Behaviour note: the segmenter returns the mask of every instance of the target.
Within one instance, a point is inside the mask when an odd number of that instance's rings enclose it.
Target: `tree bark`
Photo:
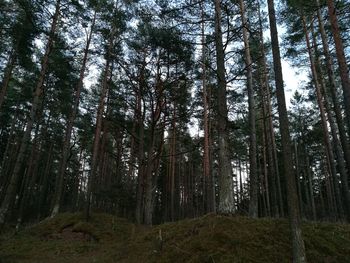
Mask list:
[[[264,44],[263,29],[260,8],[259,4],[259,32],[261,55],[260,63],[262,67],[262,75],[261,82],[263,97],[263,111],[265,110],[264,118],[267,118],[264,122],[264,126],[267,132],[266,137],[268,154],[270,179],[271,183],[271,191],[272,202],[272,208],[269,212],[273,215],[279,217],[279,216],[284,217],[284,207],[283,202],[282,191],[280,181],[280,174],[278,162],[276,141],[275,137],[273,121],[273,117],[271,97],[269,83],[269,78],[268,74],[266,54]]]
[[[175,191],[176,187],[175,183],[176,159],[175,155],[176,153],[176,142],[177,144],[176,137],[176,116],[175,111],[176,113],[176,106],[174,102],[174,104],[173,113],[171,126],[171,130],[170,135],[171,135],[170,156],[170,163],[169,161],[170,167],[170,217],[171,221],[175,221],[176,217],[176,212],[175,202],[178,200],[175,200]]]
[[[201,26],[201,30],[202,60],[202,77],[203,99],[203,104],[204,140],[203,168],[203,173],[205,184],[206,208],[206,212],[213,212],[215,209],[215,201],[213,197],[212,188],[211,172],[210,155],[210,143],[209,136],[210,138],[209,123],[209,107],[208,102],[209,98],[207,90],[207,78],[206,55],[207,57],[206,50],[205,32],[204,13],[204,8],[202,3],[201,5],[201,20],[202,18]]]
[[[249,154],[250,170],[249,174],[250,184],[250,196],[249,211],[249,215],[254,218],[258,217],[258,191],[257,168],[257,162],[256,158],[257,154],[256,145],[256,120],[254,92],[253,84],[252,69],[252,61],[250,51],[249,37],[248,30],[248,25],[245,13],[245,8],[243,0],[239,0],[240,11],[243,31],[243,36],[245,51],[245,59],[247,82],[248,99],[249,111],[249,138],[250,136],[249,145]]]
[[[229,214],[234,212],[235,208],[233,188],[233,183],[231,163],[229,156],[229,149],[228,124],[228,114],[226,92],[225,60],[222,37],[221,20],[221,4],[220,0],[215,0],[215,34],[216,56],[218,86],[217,98],[218,108],[218,117],[217,124],[218,128],[219,162],[219,203],[218,212],[220,213]]]
[[[268,11],[269,17],[271,38],[273,57],[274,68],[275,76],[276,92],[278,107],[280,127],[282,150],[284,165],[284,169],[286,181],[287,195],[289,214],[289,218],[292,237],[293,263],[302,263],[306,262],[306,258],[304,242],[302,237],[299,207],[296,186],[291,149],[291,143],[288,118],[283,83],[283,79],[279,44],[276,20],[274,4],[274,0],[268,0]]]
[[[297,188],[298,196],[299,206],[301,217],[304,217],[304,206],[302,198],[302,190],[300,178],[300,173],[301,171],[299,163],[298,144],[295,140],[294,145],[295,164],[296,176]]]
[[[144,72],[144,66],[141,70],[139,84],[139,88],[137,92],[137,118],[138,130],[139,130],[138,134],[139,138],[138,143],[138,166],[137,177],[136,198],[135,219],[138,224],[141,224],[143,220],[143,215],[142,211],[143,207],[144,183],[144,173],[145,169],[144,168],[145,164],[144,151],[144,128],[145,108],[142,109],[142,96],[144,88],[145,79]],[[145,67],[145,59],[143,64]]]

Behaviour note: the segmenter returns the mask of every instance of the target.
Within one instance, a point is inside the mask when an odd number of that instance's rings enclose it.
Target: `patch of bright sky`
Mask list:
[[[301,67],[299,68],[291,66],[287,59],[282,58],[282,70],[285,87],[285,95],[287,108],[289,108],[291,104],[290,102],[293,95],[295,91],[303,85],[303,82],[305,82],[309,79],[308,74],[308,70],[305,70],[305,67]],[[279,41],[282,42],[283,35],[285,34],[286,30],[286,29],[280,26],[278,26]],[[280,55],[283,57],[283,54]]]

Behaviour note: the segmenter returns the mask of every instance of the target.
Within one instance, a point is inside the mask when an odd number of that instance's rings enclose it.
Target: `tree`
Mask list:
[[[91,203],[93,196],[92,196],[94,185],[94,181],[96,176],[98,163],[98,156],[101,138],[102,127],[103,121],[103,116],[105,109],[107,94],[109,90],[110,80],[112,76],[113,70],[113,60],[117,54],[116,49],[118,45],[117,40],[121,33],[124,29],[125,18],[123,13],[119,11],[118,3],[111,3],[110,6],[113,10],[110,18],[110,30],[106,36],[107,44],[105,56],[105,66],[103,71],[102,78],[101,88],[99,100],[96,117],[95,131],[92,152],[91,165],[91,169],[88,182],[87,189],[87,200],[85,210],[85,219],[88,220],[90,216]]]
[[[350,130],[350,84],[347,61],[345,57],[344,48],[343,42],[340,35],[340,31],[337,18],[335,6],[333,0],[327,0],[328,11],[332,34],[334,39],[337,58],[339,69],[343,93],[345,109],[345,114],[347,122],[348,130]]]
[[[3,224],[5,222],[5,218],[15,197],[16,190],[18,181],[20,177],[21,166],[22,166],[30,137],[34,122],[36,121],[38,106],[39,108],[39,103],[43,90],[44,79],[47,71],[49,57],[52,50],[53,41],[57,28],[58,22],[60,15],[60,10],[61,4],[60,0],[57,0],[55,4],[55,13],[54,13],[47,43],[45,53],[42,60],[40,73],[39,78],[37,82],[31,107],[30,113],[28,117],[27,122],[24,133],[22,138],[20,148],[17,157],[12,175],[8,186],[6,192],[5,197],[1,204],[0,211],[0,224]]]
[[[301,231],[301,223],[297,192],[292,158],[289,125],[284,93],[282,69],[276,20],[274,2],[273,0],[268,0],[268,9],[270,25],[270,30],[275,76],[276,94],[278,106],[279,119],[280,127],[282,150],[284,166],[284,172],[286,180],[288,209],[290,225],[291,229],[293,250],[293,262],[306,262],[305,249]]]
[[[245,49],[245,62],[246,66],[247,86],[248,93],[249,115],[250,144],[249,149],[250,171],[249,175],[250,181],[250,197],[249,212],[250,216],[254,217],[258,217],[258,191],[257,168],[257,162],[256,157],[257,153],[256,146],[256,139],[255,108],[254,91],[253,87],[252,66],[252,61],[250,53],[250,49],[248,31],[248,25],[245,13],[245,8],[243,0],[239,1],[241,16],[243,32],[243,37]]]
[[[231,164],[229,156],[228,117],[226,91],[225,62],[224,56],[225,56],[223,47],[221,23],[221,4],[219,0],[215,0],[215,36],[217,81],[218,83],[217,93],[218,115],[217,125],[218,127],[219,163],[219,201],[218,212],[232,214],[235,210],[233,190],[233,182]]]
[[[337,97],[337,88],[335,75],[333,67],[333,63],[329,48],[327,36],[324,26],[324,24],[321,12],[321,8],[318,1],[316,2],[318,5],[317,12],[317,17],[319,29],[321,36],[323,51],[325,57],[325,61],[327,70],[328,80],[329,85],[328,89],[331,96],[331,99],[333,103],[335,116],[339,131],[339,135],[343,150],[344,154],[345,160],[347,164],[348,171],[350,171],[350,144],[346,134],[346,127],[343,120],[342,112],[339,101]]]
[[[4,69],[4,74],[1,82],[0,101],[0,113],[2,108],[5,98],[15,66],[18,64],[27,68],[31,64],[30,57],[32,54],[32,41],[37,32],[38,34],[35,24],[35,12],[36,6],[28,1],[21,1],[17,3],[7,3],[8,7],[15,14],[4,15],[4,23],[8,23],[7,27],[11,30],[5,35],[10,39],[10,43],[7,43],[11,48],[8,52],[6,65]],[[7,41],[3,41],[5,44]]]
[[[64,139],[62,152],[62,156],[59,167],[59,171],[58,175],[56,179],[56,184],[54,197],[53,202],[53,206],[51,214],[52,217],[56,215],[59,211],[63,192],[65,171],[66,171],[69,151],[72,132],[75,119],[78,111],[80,100],[80,96],[83,85],[88,57],[90,46],[91,41],[96,19],[96,12],[95,10],[91,23],[90,30],[86,37],[86,45],[83,52],[83,56],[82,63],[80,71],[79,79],[76,87],[75,94],[74,103],[72,108],[67,122],[67,126]]]

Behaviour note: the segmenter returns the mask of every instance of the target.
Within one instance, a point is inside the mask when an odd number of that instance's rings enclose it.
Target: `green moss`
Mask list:
[[[22,231],[17,235],[3,235],[1,239],[0,254],[0,263],[17,262],[40,263],[71,262],[190,262],[291,262],[291,249],[289,228],[287,220],[265,219],[253,219],[245,217],[239,217],[217,216],[212,214],[196,219],[188,219],[174,223],[169,223],[149,228],[134,225],[127,221],[105,214],[94,214],[89,222],[83,221],[80,214],[68,214],[61,214],[54,218],[45,220],[36,225]],[[322,263],[331,262],[347,262],[350,257],[350,226],[343,224],[317,223],[303,223],[303,234],[306,246],[308,262]],[[93,236],[93,240],[84,237]]]

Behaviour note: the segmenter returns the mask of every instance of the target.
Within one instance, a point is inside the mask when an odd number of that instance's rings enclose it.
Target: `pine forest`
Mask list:
[[[350,0],[0,0],[0,263],[19,262],[306,262],[350,262],[350,12]],[[80,244],[74,251],[65,242]],[[53,245],[39,249],[42,240]]]

